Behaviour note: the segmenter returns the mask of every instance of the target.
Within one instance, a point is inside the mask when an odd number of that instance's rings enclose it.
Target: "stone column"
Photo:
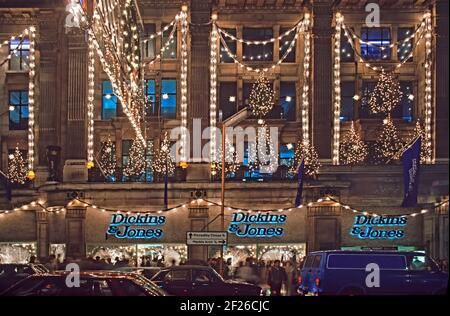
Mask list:
[[[332,49],[332,2],[325,0],[317,0],[313,2],[312,11],[313,30],[312,51],[313,56],[312,61],[312,101],[310,110],[312,123],[311,137],[316,148],[320,159],[331,163],[332,143],[332,73],[333,66]]]
[[[340,217],[341,213],[340,208],[329,206],[319,206],[315,207],[308,207],[307,212],[307,247],[308,252],[320,250],[324,250],[339,249],[341,241],[341,222]]]
[[[36,211],[36,221],[37,243],[37,255],[38,259],[46,259],[49,255],[49,230],[48,217],[48,213],[44,211]]]
[[[435,25],[435,38],[436,40],[434,53],[435,61],[435,110],[435,131],[434,135],[435,139],[435,153],[436,161],[444,160],[448,163],[449,154],[448,135],[449,114],[448,109],[448,105],[449,95],[448,91],[449,73],[448,65],[449,47],[449,38],[448,33],[449,23],[448,18],[449,2],[445,0],[437,0],[435,7],[435,14],[436,18]]]
[[[76,206],[74,207],[68,207],[66,214],[66,257],[85,257],[86,253],[85,236],[85,223],[86,207]]]
[[[189,208],[190,231],[200,231],[207,225],[208,221],[208,207],[195,206],[197,207]],[[188,258],[189,260],[193,259],[206,261],[208,257],[208,246],[188,246]],[[205,228],[205,232],[209,229]]]

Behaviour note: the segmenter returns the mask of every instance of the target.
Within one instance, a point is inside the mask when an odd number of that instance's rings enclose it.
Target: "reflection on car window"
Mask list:
[[[144,289],[139,286],[131,280],[125,279],[113,279],[112,278],[111,283],[117,296],[146,296],[146,293]]]
[[[418,256],[413,256],[411,261],[409,265],[410,269],[410,270],[419,271],[427,270],[428,267],[426,261],[426,257],[424,256],[420,256],[420,255]]]
[[[32,278],[34,277],[27,279],[19,283],[11,290],[6,293],[6,295],[17,296],[34,296],[38,295],[37,291],[41,286],[44,282],[45,280],[41,278]]]
[[[186,270],[182,269],[184,270],[174,270],[167,274],[165,279],[168,281],[190,281],[190,270]]]
[[[193,276],[194,282],[207,283],[208,283],[212,282],[213,278],[213,276],[206,270],[193,270]]]

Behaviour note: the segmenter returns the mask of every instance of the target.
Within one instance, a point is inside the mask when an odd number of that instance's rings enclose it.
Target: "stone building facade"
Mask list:
[[[226,205],[253,210],[273,210],[286,215],[288,220],[283,224],[284,234],[279,237],[245,237],[229,236],[227,254],[238,260],[251,255],[266,259],[285,258],[320,249],[345,249],[366,247],[425,250],[437,259],[448,258],[448,204],[434,210],[434,205],[448,198],[448,1],[386,1],[381,4],[381,26],[389,30],[388,41],[395,43],[404,29],[418,25],[425,10],[431,10],[433,21],[433,164],[422,165],[418,207],[405,209],[400,207],[403,191],[402,164],[345,166],[332,164],[333,142],[333,36],[336,12],[342,12],[347,24],[360,35],[365,20],[364,1],[280,0],[155,1],[141,0],[139,6],[143,24],[150,32],[159,32],[187,3],[191,27],[189,36],[188,109],[189,127],[193,119],[200,119],[203,129],[209,125],[209,20],[213,12],[218,14],[217,25],[234,33],[237,39],[252,33],[250,29],[264,29],[267,36],[276,38],[299,20],[303,14],[310,13],[312,22],[312,74],[310,108],[311,135],[322,165],[316,178],[305,180],[303,196],[304,208],[281,211],[276,210],[293,206],[297,189],[296,180],[281,176],[256,182],[242,173],[226,182]],[[187,169],[178,169],[168,185],[169,206],[187,205],[166,213],[163,238],[157,239],[119,239],[106,234],[112,212],[101,212],[101,208],[142,211],[163,209],[164,184],[154,174],[140,182],[115,181],[108,182],[95,170],[86,170],[87,45],[85,35],[76,28],[65,29],[67,13],[64,1],[49,0],[31,8],[23,1],[7,1],[0,5],[0,41],[4,40],[33,24],[37,27],[36,142],[36,180],[26,185],[13,188],[11,202],[1,190],[0,197],[1,209],[10,210],[33,201],[42,200],[49,206],[65,207],[62,212],[47,212],[33,205],[15,212],[2,213],[0,217],[0,248],[5,255],[22,248],[20,261],[32,252],[43,258],[54,252],[70,256],[100,255],[129,256],[156,254],[179,259],[194,258],[204,259],[218,254],[218,247],[186,246],[186,232],[203,230],[220,231],[220,206],[208,205],[208,201],[220,201],[221,187],[219,181],[210,175],[209,164],[193,159]],[[280,128],[280,144],[296,144],[301,130],[303,40],[299,39],[290,60],[277,66],[268,76],[274,87],[277,109],[282,109],[286,91],[293,91],[290,117],[284,112],[267,119],[268,124]],[[176,112],[166,117],[152,115],[146,118],[146,137],[157,149],[162,133],[180,125],[180,30],[171,49],[175,57],[164,58],[145,69],[145,79],[153,80],[155,104],[162,104],[163,86],[173,79]],[[427,214],[408,218],[404,239],[360,239],[350,234],[355,218],[354,213],[332,202],[316,202],[326,194],[356,209],[396,215],[431,209]],[[95,154],[99,153],[102,144],[109,136],[115,143],[119,169],[123,166],[126,141],[134,139],[134,132],[119,105],[113,118],[105,119],[104,102],[105,95],[104,84],[108,79],[97,59],[95,79]],[[9,153],[17,144],[22,151],[27,149],[27,130],[11,130],[8,112],[11,91],[27,90],[29,72],[10,68],[8,61],[0,69],[0,107],[2,114],[0,118],[1,152],[0,167],[6,173]],[[225,118],[247,105],[249,86],[258,76],[231,62],[223,55],[218,66],[219,117]],[[399,80],[410,84],[414,98],[407,113],[394,118],[400,134],[405,139],[412,133],[416,121],[424,116],[424,57],[419,45],[414,51],[414,58],[398,71]],[[342,114],[341,131],[348,131],[351,121],[365,141],[374,142],[381,119],[365,115],[360,100],[353,100],[348,117]],[[353,86],[352,95],[363,95],[366,82],[376,82],[378,75],[356,59],[341,62],[341,80]],[[48,146],[59,146],[55,181],[49,181]],[[269,64],[278,61],[284,42],[274,40],[271,51],[267,51]],[[252,51],[237,41],[234,49],[238,60],[250,59]],[[402,50],[393,47],[390,58],[376,64],[394,64]],[[152,52],[159,52],[162,44],[159,36],[151,45]],[[225,209],[226,228],[235,211]],[[7,45],[0,48],[0,61],[9,54]],[[248,118],[241,126],[255,125],[256,121]],[[68,204],[77,195],[83,203]]]

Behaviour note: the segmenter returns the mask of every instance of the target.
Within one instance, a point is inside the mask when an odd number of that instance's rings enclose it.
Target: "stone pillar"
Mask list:
[[[449,23],[448,18],[449,2],[445,0],[437,0],[435,6],[435,15],[436,19],[435,24],[435,38],[436,40],[434,53],[435,63],[434,67],[435,71],[435,131],[434,135],[435,139],[435,153],[436,161],[444,160],[448,163],[449,154],[448,133],[449,116],[448,105],[449,95],[448,91],[449,73],[448,65],[449,47],[449,38],[448,33]]]
[[[333,63],[332,52],[332,2],[325,0],[317,0],[313,2],[312,11],[313,30],[312,51],[313,56],[312,61],[312,101],[310,109],[312,123],[311,138],[321,160],[331,163],[332,143],[332,76]]]
[[[48,213],[44,211],[36,211],[36,221],[37,243],[37,256],[39,260],[47,258],[49,255],[49,230],[48,217]]]
[[[322,250],[326,250],[339,249],[341,241],[341,222],[340,218],[341,212],[340,208],[328,206],[307,207],[307,223],[306,227],[307,231],[307,252]]]
[[[208,223],[208,207],[195,206],[197,207],[189,208],[190,231],[201,231]],[[208,246],[188,246],[188,258],[189,260],[193,259],[206,261],[208,257]],[[203,230],[208,231],[208,227]]]
[[[74,207],[68,207],[66,214],[66,257],[85,257],[86,253],[85,236],[85,223],[86,207],[76,206]]]

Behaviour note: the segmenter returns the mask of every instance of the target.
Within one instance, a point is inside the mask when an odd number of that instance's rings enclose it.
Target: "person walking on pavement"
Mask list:
[[[281,294],[281,289],[284,282],[285,284],[287,279],[286,272],[280,265],[280,260],[275,260],[273,266],[270,270],[268,276],[268,283],[271,289],[272,295],[275,296],[280,296]]]

